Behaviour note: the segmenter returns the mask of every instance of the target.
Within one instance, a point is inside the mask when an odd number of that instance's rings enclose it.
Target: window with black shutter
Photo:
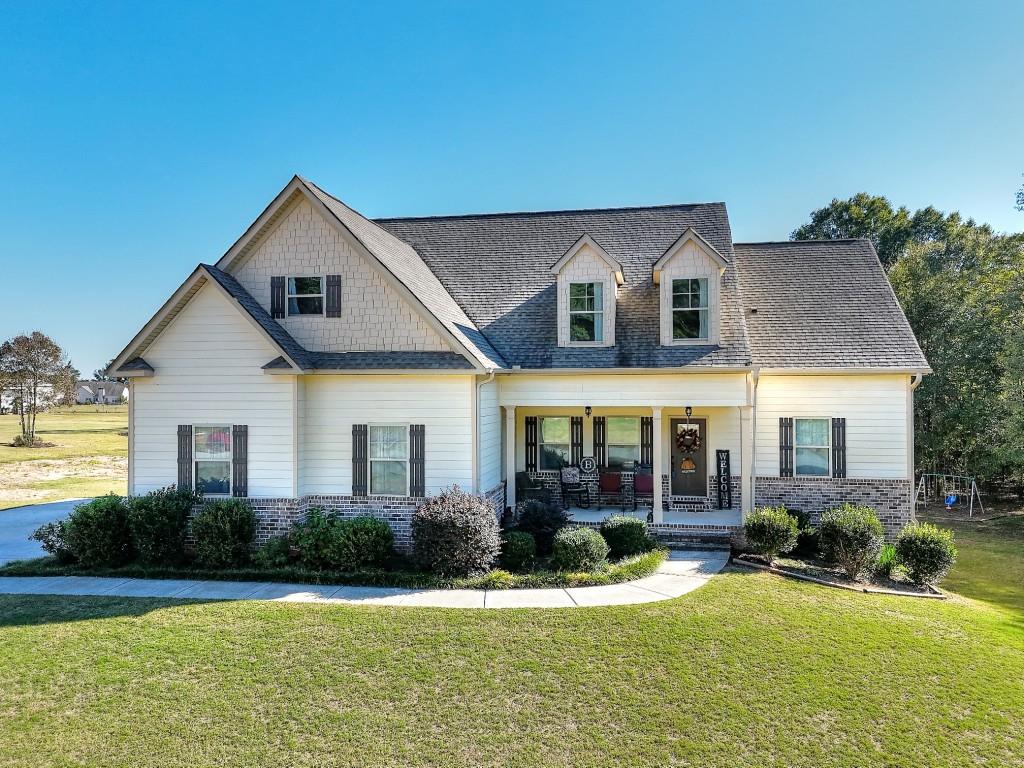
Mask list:
[[[838,478],[845,478],[847,474],[846,437],[846,418],[832,418],[832,476]]]
[[[780,477],[793,477],[794,466],[793,461],[794,446],[793,441],[793,419],[788,417],[780,417],[779,422],[779,444],[780,456],[779,460],[780,472],[779,470]]]
[[[526,416],[524,420],[525,456],[525,467],[526,471],[537,471],[538,446],[538,420],[536,416]]]
[[[606,424],[605,417],[601,416],[597,416],[593,418],[593,431],[594,457],[600,467],[607,467],[606,440]]]
[[[246,497],[248,493],[248,425],[234,425],[232,432],[232,495],[236,497]]]
[[[286,276],[271,276],[271,316],[275,319],[280,319],[285,317],[286,293]]]
[[[368,477],[367,468],[368,428],[367,424],[353,424],[352,429],[352,495],[357,496],[366,496]]]

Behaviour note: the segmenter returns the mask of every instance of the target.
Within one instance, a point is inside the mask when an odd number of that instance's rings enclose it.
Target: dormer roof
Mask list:
[[[624,281],[623,271],[620,263],[612,257],[608,253],[595,239],[588,234],[584,234],[574,243],[565,252],[550,268],[551,273],[556,275],[560,273],[564,266],[582,250],[587,249],[592,251],[607,263],[615,277],[617,285],[622,285]]]
[[[704,253],[719,265],[721,273],[729,266],[729,260],[724,256],[692,227],[688,227],[665,251],[653,266],[652,271],[653,280],[655,284],[660,283],[661,270],[689,243],[693,243]]]

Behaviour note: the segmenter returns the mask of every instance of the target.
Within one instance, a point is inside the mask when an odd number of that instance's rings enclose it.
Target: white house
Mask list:
[[[127,385],[115,381],[93,380],[81,380],[76,383],[76,404],[122,405],[127,401],[129,394]]]
[[[130,378],[129,489],[134,495],[174,483],[249,498],[261,517],[261,537],[271,535],[316,506],[381,515],[407,543],[409,515],[422,498],[454,484],[492,499],[497,508],[514,505],[517,472],[558,490],[560,466],[584,465],[583,481],[594,491],[599,472],[615,472],[630,487],[634,471],[654,473],[650,516],[656,528],[729,533],[755,505],[782,503],[814,513],[844,500],[871,503],[892,534],[912,517],[913,453],[912,393],[928,366],[869,242],[859,240],[734,244],[725,204],[369,220],[307,180],[296,176],[215,265],[200,264],[115,360],[108,374]]]

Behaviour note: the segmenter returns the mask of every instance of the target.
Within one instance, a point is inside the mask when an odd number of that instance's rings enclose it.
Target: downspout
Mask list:
[[[489,369],[487,378],[477,382],[475,387],[472,408],[473,412],[472,416],[473,420],[472,445],[472,470],[474,493],[478,494],[483,491],[480,487],[479,454],[479,403],[481,387],[495,380],[495,373],[494,369]]]
[[[751,372],[751,420],[752,424],[751,449],[752,454],[750,458],[751,476],[749,480],[749,489],[751,501],[750,508],[752,510],[756,509],[756,492],[755,494],[757,472],[756,465],[757,415],[757,395],[760,371],[760,367],[752,367]]]

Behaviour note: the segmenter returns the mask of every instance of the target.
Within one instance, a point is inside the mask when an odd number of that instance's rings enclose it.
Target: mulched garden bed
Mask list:
[[[904,579],[863,576],[857,580],[852,580],[837,565],[817,560],[805,560],[788,557],[777,557],[772,565],[768,565],[763,557],[750,554],[741,554],[731,558],[734,564],[757,569],[818,584],[860,592],[937,599],[946,599],[946,595],[935,587],[918,585]]]

